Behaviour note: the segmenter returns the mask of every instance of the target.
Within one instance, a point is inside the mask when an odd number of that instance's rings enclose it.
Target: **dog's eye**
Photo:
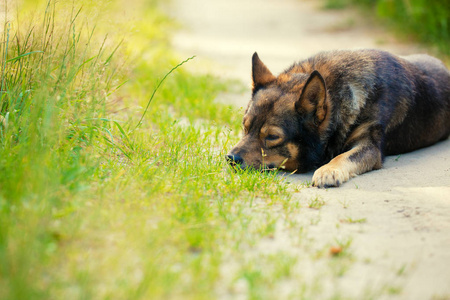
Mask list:
[[[276,135],[270,134],[266,137],[266,140],[271,141],[273,141],[279,139],[280,137]]]

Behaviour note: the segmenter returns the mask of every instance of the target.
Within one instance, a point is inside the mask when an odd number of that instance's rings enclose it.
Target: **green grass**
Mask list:
[[[320,210],[326,203],[322,198],[321,196],[317,196],[315,197],[310,199],[308,207],[312,209]]]
[[[317,259],[315,249],[307,239],[308,227],[300,224],[298,213],[304,208],[292,197],[293,189],[277,172],[231,171],[223,156],[239,138],[242,113],[230,106],[216,104],[214,100],[218,93],[227,91],[228,84],[208,75],[194,77],[185,68],[189,62],[173,70],[153,96],[153,92],[170,71],[184,60],[171,51],[169,43],[173,22],[160,12],[156,1],[131,1],[125,6],[119,1],[102,1],[77,3],[30,1],[23,2],[18,12],[8,12],[0,46],[2,75],[0,110],[0,299],[204,299],[243,295],[251,299],[273,298],[283,292],[284,298],[312,299],[321,294],[321,272],[334,274],[340,263],[327,256]],[[299,247],[294,254],[277,241],[280,231]],[[303,262],[311,262],[317,271],[312,282],[301,273]],[[325,203],[316,197],[309,205],[318,210]],[[264,245],[268,242],[278,247],[268,250]]]
[[[386,24],[397,31],[400,37],[413,37],[417,40],[425,44],[430,48],[436,48],[442,58],[447,61],[450,54],[450,2],[446,0],[429,1],[421,0],[366,0],[362,1],[350,0],[326,0],[324,3],[324,8],[331,9],[341,9],[353,5],[357,5],[365,8],[367,14],[373,15],[375,13],[378,18]]]
[[[349,217],[346,217],[340,220],[341,223],[346,223],[351,224],[360,223],[360,224],[368,222],[366,218],[355,219],[351,217],[347,216]]]

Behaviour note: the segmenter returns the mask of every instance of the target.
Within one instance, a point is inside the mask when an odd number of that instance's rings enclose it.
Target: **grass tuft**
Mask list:
[[[326,203],[320,196],[316,196],[316,197],[310,199],[309,202],[308,206],[309,208],[318,210],[322,208]]]

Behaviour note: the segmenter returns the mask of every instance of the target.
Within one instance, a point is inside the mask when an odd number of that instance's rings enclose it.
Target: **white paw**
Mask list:
[[[320,188],[337,187],[343,183],[349,180],[353,176],[347,171],[336,167],[331,164],[326,164],[315,171],[312,180],[312,185]]]

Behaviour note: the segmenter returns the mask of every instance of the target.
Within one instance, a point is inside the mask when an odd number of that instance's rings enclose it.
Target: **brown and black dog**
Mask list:
[[[312,179],[312,185],[319,187],[329,187],[338,186],[356,175],[382,167],[384,156],[407,152],[431,145],[448,137],[450,133],[450,73],[440,60],[426,55],[416,55],[401,57],[379,50],[338,51],[324,52],[295,64],[275,78],[255,52],[252,59],[253,94],[243,117],[244,136],[226,157],[230,165],[263,170],[282,169],[287,171],[304,172],[317,168]]]

